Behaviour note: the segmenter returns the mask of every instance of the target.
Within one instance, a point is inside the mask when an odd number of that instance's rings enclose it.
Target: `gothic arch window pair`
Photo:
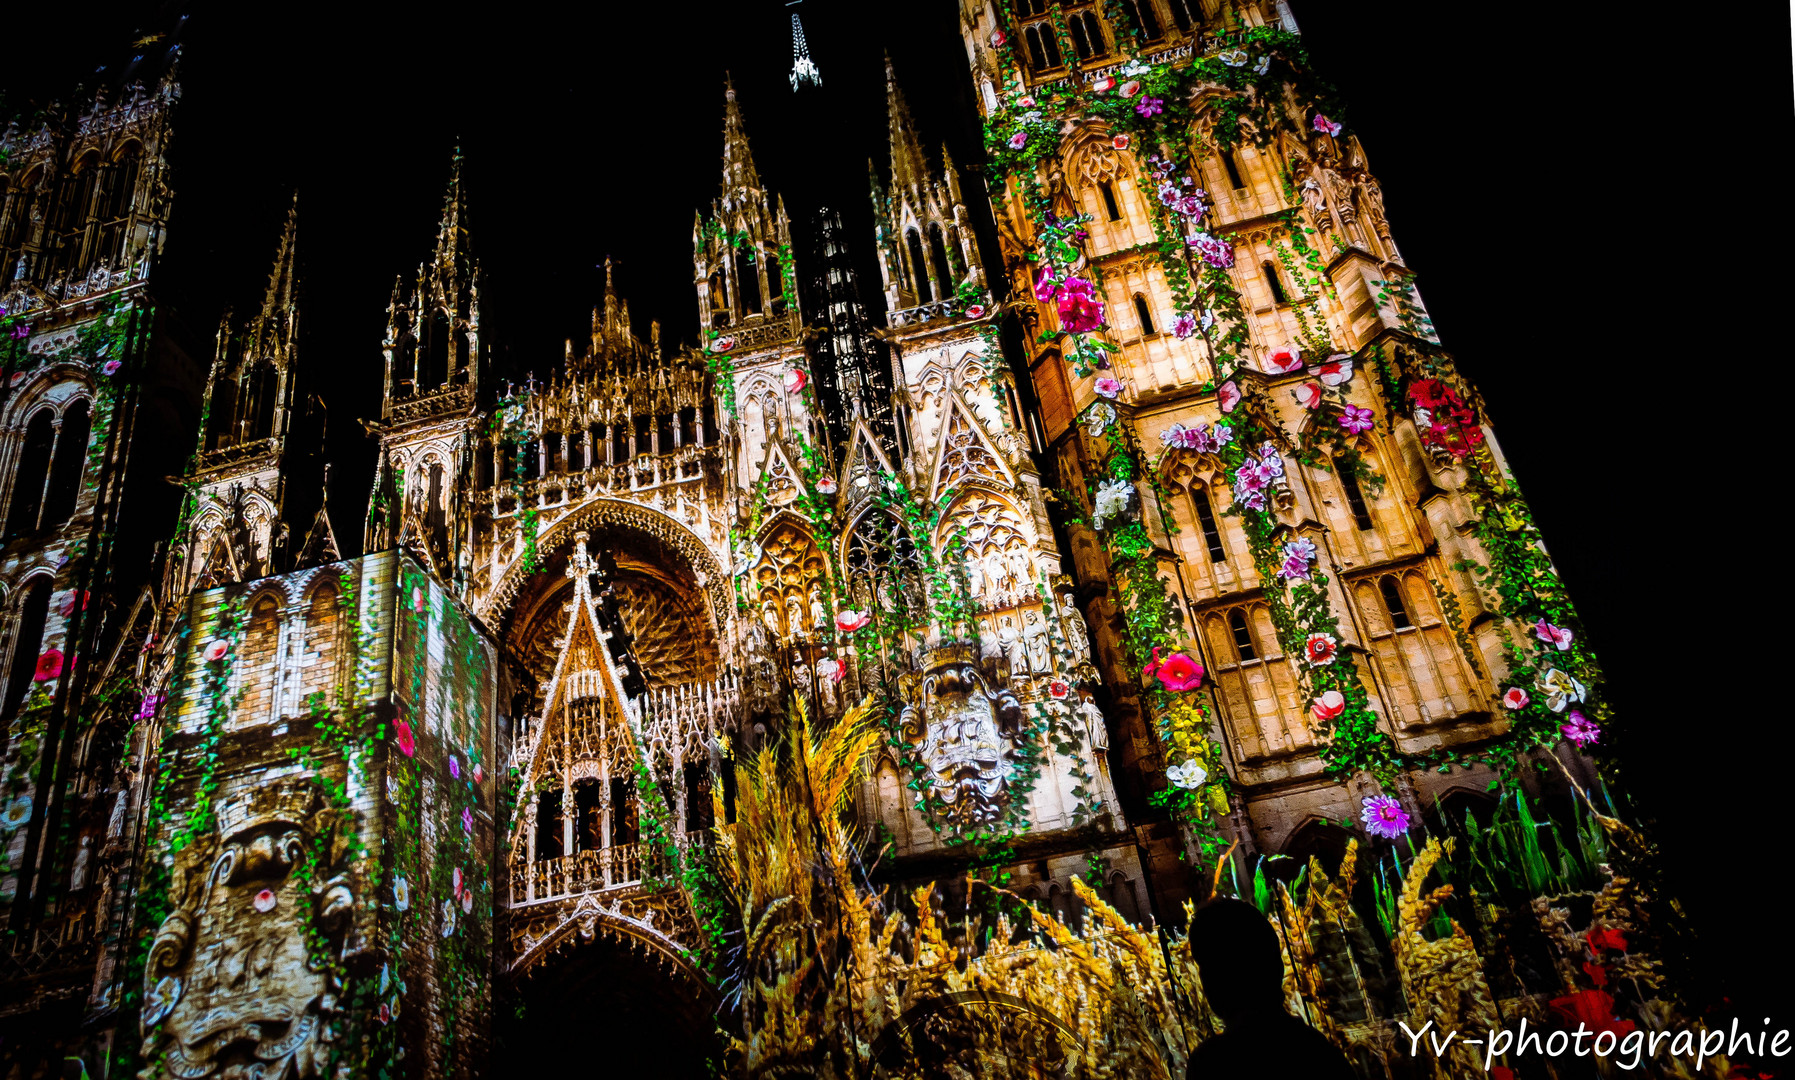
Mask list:
[[[737,314],[742,317],[761,314],[763,309],[757,262],[753,252],[739,249],[735,254],[735,267],[737,283],[737,295],[741,303],[741,309]]]
[[[1040,21],[1026,24],[1023,30],[1023,35],[1031,71],[1037,73],[1061,67],[1063,60],[1051,21]],[[1016,0],[1015,9],[1017,16],[1023,19],[1035,18],[1046,15],[1048,0]]]
[[[1094,9],[1066,13],[1067,27],[1072,39],[1075,51],[1080,60],[1105,57],[1110,50],[1100,21]]]
[[[280,374],[272,361],[266,359],[251,366],[239,376],[223,375],[213,385],[207,416],[206,449],[210,451],[269,438],[274,435],[278,406]]]
[[[20,443],[7,517],[7,536],[14,537],[58,526],[69,520],[78,501],[91,432],[90,404],[86,398],[77,398],[66,406],[59,418],[54,407],[46,403],[30,413]]]
[[[913,226],[906,229],[906,247],[909,266],[917,304],[926,304],[934,299],[923,240],[920,231]],[[935,227],[934,232],[939,236],[939,230]]]
[[[1130,30],[1137,34],[1140,41],[1147,42],[1158,42],[1164,35],[1158,15],[1153,6],[1153,0],[1122,0],[1122,6],[1129,18]]]
[[[239,728],[274,722],[286,714],[307,711],[313,699],[327,709],[333,708],[343,624],[337,585],[327,577],[318,582],[290,620],[284,596],[272,591],[263,591],[250,600],[234,669],[240,673],[232,726]]]

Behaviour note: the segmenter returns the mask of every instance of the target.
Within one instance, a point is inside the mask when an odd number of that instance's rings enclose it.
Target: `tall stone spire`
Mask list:
[[[436,254],[439,263],[451,258],[458,249],[463,248],[466,235],[466,207],[462,179],[463,154],[458,141],[452,156],[451,173],[446,194]]]
[[[741,114],[732,81],[726,73],[726,107],[724,133],[722,200],[725,207],[733,207],[746,198],[752,198],[761,190],[761,183],[752,158]]]
[[[925,183],[929,177],[926,160],[901,90],[897,82],[889,53],[885,57],[886,67],[890,141],[892,161],[893,187],[900,189],[914,189]]]
[[[820,72],[809,53],[805,36],[798,12],[794,11],[791,16],[794,62],[789,78],[793,91],[797,92],[802,85],[821,86]]]
[[[260,313],[260,323],[265,329],[271,321],[283,315],[290,316],[295,306],[296,275],[295,264],[296,255],[295,246],[297,211],[297,191],[295,191],[277,251]]]

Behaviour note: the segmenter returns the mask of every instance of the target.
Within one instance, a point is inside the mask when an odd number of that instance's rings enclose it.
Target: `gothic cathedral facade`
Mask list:
[[[154,273],[167,219],[175,49],[145,81],[0,139],[0,316],[7,378],[0,396],[0,657],[5,713],[0,1020],[15,1076],[76,1055],[93,1076],[133,1058],[146,1077],[479,1075],[492,1040],[494,1000],[545,961],[595,938],[628,944],[692,1001],[708,1000],[709,915],[688,872],[734,812],[734,764],[809,724],[870,723],[883,732],[850,792],[875,879],[903,896],[931,881],[963,901],[969,869],[1070,920],[1087,886],[1131,923],[1170,923],[1210,890],[1224,852],[1313,854],[1344,821],[1413,817],[1490,779],[1484,766],[1445,768],[1492,744],[1550,748],[1565,716],[1604,718],[1587,655],[1563,621],[1522,619],[1474,569],[1525,527],[1493,432],[1428,325],[1361,144],[1328,117],[1285,4],[1268,0],[960,0],[959,23],[987,142],[983,184],[927,149],[887,60],[888,162],[872,169],[873,236],[846,236],[838,216],[788,204],[761,179],[734,86],[724,91],[721,184],[690,230],[698,325],[640,336],[608,272],[589,335],[505,381],[481,322],[484,275],[457,152],[434,241],[388,301],[369,513],[359,532],[330,517],[315,395],[327,373],[301,350],[300,205],[287,211],[260,308],[222,322],[208,367],[161,334]],[[856,283],[846,252],[865,243],[881,274]],[[798,29],[794,92],[818,79]],[[190,433],[172,453],[154,433]]]

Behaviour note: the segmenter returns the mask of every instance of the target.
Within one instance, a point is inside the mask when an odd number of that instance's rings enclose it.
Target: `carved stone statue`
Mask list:
[[[803,604],[797,595],[788,595],[785,600],[787,612],[790,638],[794,640],[806,637]]]
[[[1040,612],[1030,609],[1025,618],[1028,655],[1031,669],[1038,673],[1046,673],[1052,670],[1051,647],[1046,627],[1040,616]]]
[[[1063,594],[1060,599],[1063,627],[1073,664],[1089,661],[1091,654],[1088,627],[1071,594]]]
[[[1018,699],[1007,691],[989,689],[973,664],[964,645],[938,650],[926,664],[919,703],[907,706],[901,715],[902,729],[926,767],[930,793],[944,805],[943,816],[961,829],[989,825],[1001,820],[1010,807],[1010,781],[1020,759],[1018,750],[1024,712]]]
[[[1091,749],[1095,752],[1106,752],[1109,744],[1108,731],[1102,714],[1093,697],[1089,691],[1082,691],[1082,700],[1078,708],[1079,713],[1084,717]]]
[[[332,955],[341,956],[356,901],[350,887],[347,839],[340,836],[309,875],[294,872],[311,838],[323,825],[309,777],[271,783],[247,782],[223,800],[217,813],[218,835],[185,848],[175,863],[170,899],[175,905],[158,930],[145,966],[142,1055],[153,1062],[164,1054],[166,1070],[153,1065],[141,1075],[171,1075],[185,1078],[270,1076],[308,1078],[322,1075],[338,1025],[335,1021],[341,986],[308,955],[308,932]]]
[[[1011,616],[1004,616],[997,636],[1003,647],[1009,666],[1009,673],[1012,678],[1026,674],[1030,671],[1025,642],[1015,627]]]
[[[809,591],[811,625],[817,627],[823,627],[827,625],[828,621],[827,611],[824,604],[821,584],[813,582]]]

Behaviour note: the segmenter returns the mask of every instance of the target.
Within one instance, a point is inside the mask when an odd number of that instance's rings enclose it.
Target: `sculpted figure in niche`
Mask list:
[[[1050,643],[1045,624],[1042,620],[1039,612],[1031,609],[1026,616],[1027,646],[1031,669],[1035,672],[1044,674],[1052,670]]]
[[[1106,752],[1109,744],[1107,728],[1102,714],[1089,690],[1081,691],[1082,700],[1078,708],[1086,723],[1090,747],[1095,752]]]
[[[309,1080],[323,1073],[335,1035],[337,1004],[342,990],[325,971],[315,968],[307,947],[307,931],[315,932],[330,955],[342,957],[356,899],[350,887],[347,842],[339,833],[309,877],[294,872],[313,834],[329,825],[326,811],[315,811],[311,779],[299,778],[273,783],[244,783],[220,804],[217,836],[191,844],[177,857],[170,897],[175,906],[157,932],[145,969],[142,1055],[152,1061],[165,1054],[165,1071],[152,1064],[140,1077],[164,1074],[190,1080],[263,1077]]]
[[[930,665],[923,679],[920,703],[906,706],[901,718],[903,732],[926,767],[931,793],[943,804],[942,815],[961,830],[1000,822],[1009,808],[1011,779],[1018,765],[1023,713],[1019,699],[1007,691],[989,689],[962,647]]]
[[[1025,643],[1015,627],[1012,617],[1004,616],[997,636],[1003,648],[1005,657],[1009,666],[1009,673],[1012,678],[1028,674],[1029,668]]]
[[[794,641],[808,636],[805,632],[805,623],[802,603],[799,597],[795,594],[786,596],[786,604],[790,636]]]
[[[1061,595],[1060,604],[1064,631],[1074,664],[1089,661],[1091,653],[1087,625],[1072,596],[1070,593]]]

